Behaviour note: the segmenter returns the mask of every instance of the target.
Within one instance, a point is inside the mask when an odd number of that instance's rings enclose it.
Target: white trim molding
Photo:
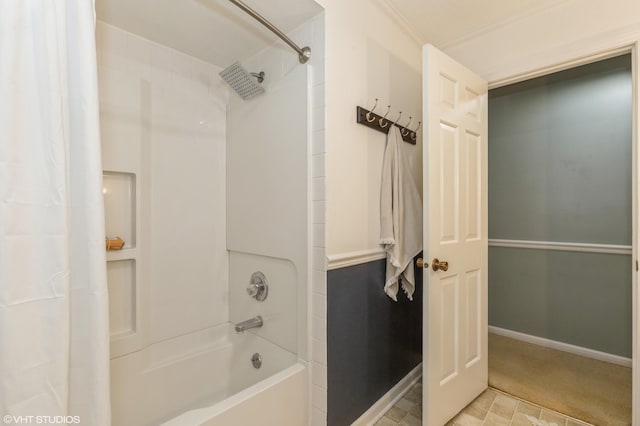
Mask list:
[[[544,347],[566,352],[585,357],[611,363],[630,368],[632,367],[632,359],[591,349],[573,345],[544,338],[497,327],[489,326],[487,331],[494,334],[533,344]]]
[[[595,54],[590,54],[582,57],[578,57],[558,64],[554,66],[544,67],[499,80],[493,81],[489,83],[489,90],[537,78],[588,64],[626,54],[631,52],[631,46],[624,44],[616,48],[604,50]]]
[[[560,242],[540,241],[517,240],[497,239],[488,239],[488,245],[494,247],[520,248],[525,249],[564,251],[609,254],[632,255],[632,246],[622,245],[595,244],[585,243]]]
[[[372,426],[383,417],[386,412],[410,390],[415,383],[417,383],[422,376],[422,363],[420,363],[375,403],[370,408],[351,424],[351,426]]]
[[[464,43],[470,40],[501,29],[513,24],[517,25],[518,21],[538,15],[548,11],[549,9],[556,8],[562,4],[562,1],[554,0],[540,0],[533,6],[523,11],[513,14],[506,18],[492,24],[485,26],[478,30],[466,33],[453,40],[447,42],[438,47],[444,51],[452,47],[454,47]],[[424,41],[424,45],[429,41]]]
[[[411,25],[410,25],[408,21],[397,9],[390,0],[379,0],[377,3],[383,8],[385,12],[405,33],[412,38],[416,44],[420,47],[426,43],[423,36]]]
[[[381,249],[373,249],[330,255],[327,256],[327,269],[330,270],[356,265],[386,258],[386,253]]]
[[[492,64],[484,67],[480,73],[489,81],[489,88],[491,89],[519,82],[602,59],[631,50],[636,41],[640,38],[640,23],[636,22],[626,26],[598,33],[586,38],[566,43],[560,43],[542,51],[522,56],[517,56],[504,62]],[[461,46],[452,46],[453,49]]]

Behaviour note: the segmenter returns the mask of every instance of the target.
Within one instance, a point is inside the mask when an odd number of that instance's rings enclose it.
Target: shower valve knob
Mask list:
[[[256,297],[260,290],[260,289],[259,285],[255,284],[250,284],[247,288],[247,294],[252,297]]]
[[[258,301],[264,301],[268,294],[268,285],[266,277],[264,274],[258,271],[252,274],[249,285],[246,290],[248,295]]]

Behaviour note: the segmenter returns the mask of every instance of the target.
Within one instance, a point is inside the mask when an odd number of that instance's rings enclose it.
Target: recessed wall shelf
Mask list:
[[[105,171],[103,173],[103,188],[105,211],[105,230],[107,238],[115,239],[117,235],[125,241],[124,248],[131,248],[136,246],[135,218],[136,216],[136,175],[132,173]]]
[[[135,333],[136,329],[136,261],[132,259],[125,260],[111,261],[107,263],[107,275],[109,299],[109,310],[110,332],[112,338],[120,338]]]

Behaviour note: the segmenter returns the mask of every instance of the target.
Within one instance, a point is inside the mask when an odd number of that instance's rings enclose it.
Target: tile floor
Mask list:
[[[587,424],[508,395],[494,389],[490,387],[445,426],[537,426],[589,426]],[[376,424],[376,426],[421,426],[422,408],[422,382],[420,381],[413,386]]]

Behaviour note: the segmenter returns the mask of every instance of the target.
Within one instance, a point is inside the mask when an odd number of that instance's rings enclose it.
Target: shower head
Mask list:
[[[249,73],[237,62],[218,73],[245,101],[265,92],[264,88],[258,84],[262,82],[264,77],[264,72],[256,73]],[[257,82],[252,77],[252,76],[257,78]]]

